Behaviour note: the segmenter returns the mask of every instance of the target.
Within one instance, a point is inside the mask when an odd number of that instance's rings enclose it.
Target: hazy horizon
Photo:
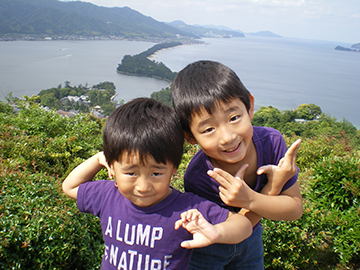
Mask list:
[[[225,26],[235,30],[240,30],[246,33],[262,31],[270,31],[284,37],[334,41],[354,44],[360,42],[360,0],[325,0],[209,0],[205,1],[191,0],[176,1],[172,0],[87,0],[81,2],[87,2],[92,3],[98,6],[111,7],[128,7],[154,19],[161,22],[171,22],[179,19],[189,25],[214,25]],[[68,0],[60,0],[67,2]]]

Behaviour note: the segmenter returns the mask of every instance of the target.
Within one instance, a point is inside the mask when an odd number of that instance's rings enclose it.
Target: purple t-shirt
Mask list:
[[[228,211],[211,202],[191,193],[182,193],[173,189],[170,195],[158,204],[146,208],[138,207],[122,196],[113,181],[101,180],[80,184],[77,196],[77,204],[80,211],[98,216],[100,219],[105,246],[101,269],[123,269],[144,270],[158,269],[177,270],[188,269],[192,250],[181,248],[180,243],[185,240],[193,239],[191,234],[183,228],[174,230],[175,222],[180,219],[180,214],[187,210],[197,208],[210,223],[215,224],[225,221],[228,215]]]
[[[207,155],[201,150],[193,157],[187,168],[184,177],[184,187],[186,192],[191,192],[196,194],[216,203],[221,206],[229,209],[232,211],[238,211],[238,209],[228,206],[220,199],[219,192],[219,183],[206,174],[208,170],[213,170],[214,168]],[[253,126],[253,142],[254,142],[257,154],[257,167],[270,164],[277,165],[287,150],[286,144],[280,132],[272,128],[266,127],[261,127]],[[267,182],[266,174],[263,174],[257,177],[257,181],[254,190],[260,192]],[[285,190],[292,186],[297,180],[298,173],[287,182],[282,189]]]

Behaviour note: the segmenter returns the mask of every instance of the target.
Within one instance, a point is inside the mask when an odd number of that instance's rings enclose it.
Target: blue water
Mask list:
[[[247,37],[245,38],[221,39],[204,39],[207,45],[199,45],[183,46],[163,51],[154,56],[154,60],[162,62],[175,71],[179,71],[189,63],[201,59],[207,59],[221,62],[234,70],[245,85],[255,97],[255,108],[272,105],[280,110],[297,108],[302,103],[313,103],[321,107],[322,111],[340,120],[344,118],[360,128],[360,53],[333,50],[338,44],[348,48],[352,44],[341,44],[332,42],[296,39]]]
[[[11,92],[13,96],[22,98],[25,95],[30,96],[34,94],[38,94],[41,90],[56,87],[60,84],[64,85],[64,81],[69,81],[71,86],[86,85],[92,86],[101,82],[108,81],[115,83],[118,95],[116,99],[119,101],[123,99],[127,101],[139,96],[149,96],[152,92],[157,91],[167,86],[167,82],[150,78],[128,76],[116,73],[116,69],[125,54],[133,55],[137,54],[156,44],[145,42],[116,41],[16,41],[14,42],[0,42],[0,99],[5,101],[5,96]]]
[[[204,39],[205,45],[185,45],[158,52],[153,59],[162,62],[174,71],[178,71],[193,61],[204,59],[219,61],[232,68],[255,97],[255,108],[272,105],[280,110],[297,108],[302,103],[313,103],[321,107],[322,111],[340,120],[344,118],[360,129],[360,110],[358,104],[360,100],[360,53],[348,52],[333,50],[338,45],[350,48],[351,44],[299,39],[248,37],[244,38],[220,39]],[[135,97],[146,96],[167,86],[167,82],[150,78],[127,76],[116,73],[117,66],[125,54],[137,54],[151,47],[155,43],[123,41],[18,41],[14,42],[0,42],[0,99],[5,101],[5,95],[12,91],[14,96],[33,95],[44,89],[55,87],[67,81],[72,85],[87,84],[91,86],[104,81],[111,81],[115,83],[118,95],[117,100],[123,99],[127,101]]]

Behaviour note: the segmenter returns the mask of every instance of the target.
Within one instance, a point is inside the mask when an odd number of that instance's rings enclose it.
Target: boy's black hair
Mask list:
[[[183,145],[184,139],[181,125],[173,109],[168,106],[149,98],[137,98],[120,106],[111,113],[105,125],[103,133],[103,148],[106,159],[109,165],[120,159],[123,153],[137,153],[141,162],[146,164],[146,159],[149,155],[153,157],[156,162],[165,164],[168,162],[172,164],[177,168],[181,161],[183,150]]]
[[[201,60],[190,64],[180,71],[173,81],[172,100],[173,106],[179,118],[183,128],[187,133],[191,134],[190,128],[191,118],[194,113],[199,113],[203,108],[210,114],[212,114],[212,110],[217,106],[219,102],[228,102],[238,97],[244,104],[249,112],[251,104],[250,97],[250,93],[243,84],[235,72],[226,66],[218,62],[205,60]]]

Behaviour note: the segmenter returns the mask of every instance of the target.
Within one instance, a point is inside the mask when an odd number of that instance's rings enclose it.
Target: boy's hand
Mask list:
[[[110,167],[107,162],[105,156],[103,152],[99,152],[98,155],[98,160],[99,164],[106,168],[108,172],[109,178],[110,179],[114,178],[113,177],[113,175],[112,175]]]
[[[220,236],[218,231],[215,226],[206,221],[202,215],[199,211],[195,209],[191,209],[181,214],[181,219],[175,222],[175,228],[177,231],[181,226],[193,234],[193,240],[182,241],[181,245],[182,247],[188,249],[204,247],[213,244]]]
[[[252,195],[255,191],[250,188],[243,179],[244,177],[245,171],[249,164],[245,164],[241,166],[241,167],[234,177],[227,172],[219,168],[216,168],[212,171],[208,171],[208,175],[215,179],[220,185],[219,190],[219,194],[221,199],[226,205],[243,208],[247,208],[252,199]]]
[[[283,187],[287,181],[297,173],[296,162],[297,154],[301,143],[301,139],[296,140],[289,148],[282,159],[280,160],[278,165],[266,165],[261,167],[257,170],[257,174],[260,175],[264,173],[267,174],[268,181],[268,185],[266,193],[269,195],[276,195],[280,194]]]

